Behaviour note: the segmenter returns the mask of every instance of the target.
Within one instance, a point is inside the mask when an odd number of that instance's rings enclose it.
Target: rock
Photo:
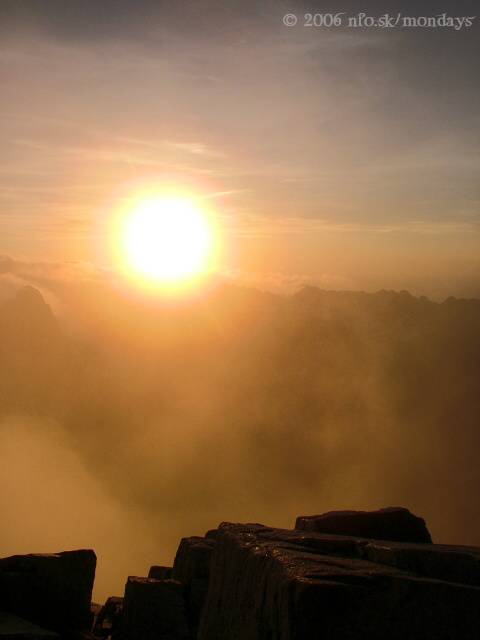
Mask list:
[[[123,610],[123,597],[110,596],[95,616],[95,620],[93,628],[93,634],[97,637],[104,638],[115,635],[119,632],[121,618]]]
[[[215,536],[208,537],[192,537],[182,539],[175,558],[173,572],[173,576],[185,585],[185,593],[189,623],[192,636],[196,637],[197,631],[209,585],[210,564],[213,551],[215,547]]]
[[[334,511],[314,516],[302,516],[297,518],[295,528],[300,530],[351,536],[358,536],[373,539],[417,543],[431,543],[432,539],[423,519],[414,515],[407,509],[399,507],[391,507],[374,511]]]
[[[0,600],[2,608],[40,626],[57,631],[89,629],[92,622],[91,599],[96,563],[95,553],[91,550],[79,550],[50,554],[33,554],[0,559]]]
[[[430,554],[433,548],[440,558],[457,551],[435,545],[413,545],[385,542],[381,544],[371,540],[295,530],[291,531],[268,528],[260,525],[237,525],[225,523],[219,529],[211,564],[210,585],[199,630],[198,640],[398,640],[477,640],[480,627],[480,587],[459,581],[459,571],[451,570],[449,559],[438,574],[441,578],[429,577],[436,562]],[[465,551],[458,551],[468,569],[470,583],[480,556],[480,549]],[[402,563],[402,549],[415,558],[415,571],[399,568]]]
[[[150,567],[148,577],[159,580],[169,579],[172,577],[173,567],[159,566],[155,565]]]
[[[209,580],[205,578],[193,578],[187,586],[186,589],[187,615],[188,614],[189,627],[193,638],[197,638],[198,629],[208,592],[209,584]]]
[[[123,609],[122,632],[121,637],[125,640],[190,640],[183,585],[175,580],[157,580],[149,578],[129,577],[126,584]]]
[[[60,636],[56,633],[52,631],[44,629],[10,613],[0,611],[0,640],[60,640]]]
[[[205,538],[215,540],[217,536],[218,532],[218,529],[210,529],[212,530],[208,530],[205,535]]]
[[[371,540],[362,546],[362,556],[370,561],[397,568],[403,571],[408,571],[426,577],[480,587],[480,548],[445,545],[432,545],[378,542]]]
[[[215,538],[194,537],[184,538],[181,541],[175,558],[173,570],[173,577],[183,583],[188,584],[192,578],[208,579],[212,552],[215,547]]]

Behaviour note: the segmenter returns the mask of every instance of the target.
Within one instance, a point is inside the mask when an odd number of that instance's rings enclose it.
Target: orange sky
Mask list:
[[[192,4],[184,16],[163,11],[160,3],[107,3],[96,9],[54,11],[55,1],[43,13],[13,10],[4,17],[0,43],[1,113],[0,126],[0,253],[27,261],[79,261],[101,267],[111,266],[111,219],[126,197],[145,187],[169,187],[202,199],[217,216],[223,235],[221,273],[264,287],[280,289],[308,281],[327,288],[397,288],[431,296],[480,295],[479,272],[478,111],[478,25],[463,31],[312,30],[282,26],[282,4],[265,2],[262,12],[247,3],[242,11],[232,3],[212,4],[211,20]]]

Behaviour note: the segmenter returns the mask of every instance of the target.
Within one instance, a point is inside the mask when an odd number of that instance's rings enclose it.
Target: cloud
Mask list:
[[[204,196],[204,199],[210,199],[225,198],[229,196],[236,195],[248,192],[248,189],[231,189],[229,190],[212,192],[208,193]]]
[[[3,463],[0,469],[0,508],[8,527],[2,527],[0,538],[2,556],[36,552],[46,553],[78,548],[94,548],[99,558],[95,584],[94,599],[102,601],[111,594],[122,595],[122,587],[127,575],[144,574],[150,563],[170,560],[158,551],[157,538],[134,509],[126,507],[92,474],[76,451],[74,443],[66,431],[52,421],[18,415],[0,419],[0,432],[2,440]]]
[[[288,294],[295,293],[307,286],[317,286],[324,289],[337,290],[351,290],[357,288],[353,279],[344,276],[325,273],[317,275],[296,274],[277,272],[251,272],[238,269],[222,270],[222,276],[227,280],[242,286],[252,287],[259,290],[277,293]]]
[[[333,219],[303,216],[293,217],[284,216],[280,217],[246,213],[240,214],[224,215],[226,223],[234,233],[240,236],[264,238],[279,236],[295,237],[304,235],[328,233],[344,235],[345,234],[358,235],[362,234],[381,235],[387,234],[429,235],[447,236],[480,233],[479,221],[462,215],[462,219],[442,220],[428,219],[406,220],[388,224],[374,221],[362,220],[358,222],[348,221],[343,222]]]
[[[220,158],[225,157],[225,154],[221,153],[210,148],[205,144],[200,142],[175,142],[166,140],[164,144],[168,147],[182,151],[184,151],[190,154],[197,156],[219,157]]]
[[[33,286],[41,292],[45,299],[60,316],[64,317],[66,298],[73,302],[76,296],[87,288],[92,290],[92,295],[101,295],[101,289],[106,286],[112,288],[117,277],[111,271],[99,268],[90,263],[82,262],[51,262],[22,260],[0,255],[0,296],[3,289],[3,297],[27,285]],[[74,313],[78,309],[73,305]]]
[[[320,225],[342,225],[362,233],[363,221],[388,228],[396,226],[398,218],[423,219],[428,213],[453,222],[459,206],[465,211],[475,211],[474,143],[470,134],[476,115],[476,85],[470,77],[471,35],[465,33],[442,63],[441,76],[432,61],[442,54],[440,40],[425,37],[425,33],[377,33],[372,30],[289,30],[281,25],[282,6],[272,2],[264,6],[212,3],[206,10],[192,3],[184,11],[192,18],[182,32],[179,8],[169,14],[162,3],[93,4],[82,9],[54,3],[42,12],[27,2],[21,11],[12,6],[9,17],[16,25],[31,23],[41,28],[35,36],[6,42],[1,52],[5,67],[5,92],[18,97],[18,104],[1,108],[9,123],[2,165],[2,217],[11,213],[28,218],[22,229],[38,224],[37,219],[96,211],[118,188],[136,181],[173,181],[211,191],[250,193],[256,209],[286,220],[277,229],[293,228],[287,218],[297,217],[300,229],[309,224],[301,219],[316,216]],[[136,39],[147,24],[157,34],[145,46]],[[443,100],[448,82],[462,98],[453,102]],[[419,56],[428,41],[433,49],[428,56]],[[347,13],[356,7],[351,1],[343,8]],[[235,39],[224,36],[237,28]]]

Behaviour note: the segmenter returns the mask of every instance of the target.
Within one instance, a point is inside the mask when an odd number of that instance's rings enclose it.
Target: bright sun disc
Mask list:
[[[125,218],[122,230],[122,241],[124,253],[130,269],[147,279],[168,284],[183,281],[201,274],[207,270],[213,245],[213,231],[205,213],[188,200],[179,198],[151,198],[136,205]]]

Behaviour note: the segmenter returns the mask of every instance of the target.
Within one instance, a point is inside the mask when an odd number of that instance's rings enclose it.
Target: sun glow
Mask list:
[[[136,275],[151,282],[170,286],[187,282],[206,273],[211,265],[214,246],[214,231],[213,224],[206,213],[190,199],[174,197],[151,197],[139,199],[128,211],[121,224],[121,240],[122,250],[128,269]]]

